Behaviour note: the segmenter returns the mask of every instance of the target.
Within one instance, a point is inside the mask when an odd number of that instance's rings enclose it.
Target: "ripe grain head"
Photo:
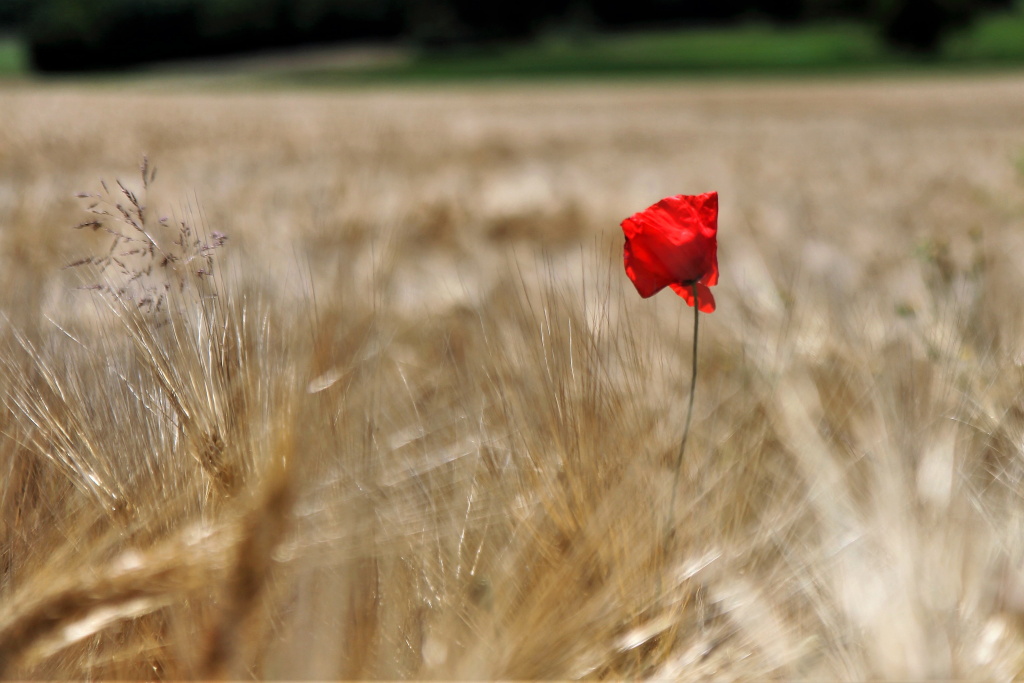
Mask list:
[[[1022,415],[1020,408],[1021,179],[1014,163],[1024,146],[1019,78],[968,81],[639,86],[389,92],[228,94],[21,88],[0,100],[0,308],[0,515],[0,652],[6,675],[29,677],[545,678],[549,677],[888,678],[1019,677],[1022,664]],[[688,309],[668,293],[642,302],[622,276],[618,220],[663,195],[709,189],[722,193],[719,311],[703,321],[695,421],[668,539],[664,527],[688,379]],[[192,268],[157,312],[116,287],[75,290],[100,281],[60,265],[109,247],[110,233],[67,229],[84,220],[70,195],[98,189],[97,176],[122,180],[152,221],[230,235],[210,279]],[[160,166],[160,177],[141,194],[132,167],[145,152]],[[154,282],[178,282],[156,268]]]

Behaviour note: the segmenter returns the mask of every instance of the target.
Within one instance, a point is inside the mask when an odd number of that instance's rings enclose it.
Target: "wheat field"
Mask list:
[[[1024,77],[502,86],[306,91],[187,87],[169,80],[115,85],[7,84],[0,94],[0,677],[57,679],[565,679],[570,678],[1013,679],[1024,671]],[[718,312],[701,317],[695,414],[676,494],[674,469],[689,386],[692,310],[669,291],[642,301],[622,272],[621,219],[668,194],[720,192]]]

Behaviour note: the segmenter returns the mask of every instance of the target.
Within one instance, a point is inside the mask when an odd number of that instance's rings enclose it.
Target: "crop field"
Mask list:
[[[540,678],[829,679],[1019,678],[1024,670],[1024,76],[987,76],[743,82],[682,81],[336,90],[186,88],[172,79],[86,85],[10,83],[0,93],[0,676],[20,678],[536,679]],[[678,478],[675,468],[690,383],[693,309],[669,290],[642,300],[623,272],[620,220],[670,194],[720,193],[718,311],[701,316],[693,425]]]

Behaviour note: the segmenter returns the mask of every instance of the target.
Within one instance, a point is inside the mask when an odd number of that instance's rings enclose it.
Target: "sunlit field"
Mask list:
[[[188,92],[169,81],[127,86],[10,85],[0,96],[0,674],[10,678],[368,678],[1009,679],[1024,674],[1024,77],[930,78],[746,83],[675,82],[343,91]],[[718,311],[701,317],[695,413],[675,497],[672,489],[689,388],[692,310],[670,290],[642,300],[623,272],[621,219],[670,194],[720,193]]]

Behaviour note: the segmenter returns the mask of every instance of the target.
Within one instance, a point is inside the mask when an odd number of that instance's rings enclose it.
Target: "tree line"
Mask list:
[[[874,24],[885,41],[894,47],[926,53],[937,49],[946,33],[983,11],[1012,5],[1014,0],[718,0],[714,3],[692,0],[469,0],[0,0],[0,26],[13,27],[25,36],[33,65],[44,72],[118,68],[153,61],[216,55],[305,44],[363,40],[401,40],[429,49],[530,39],[543,31],[607,31],[632,28],[711,24],[756,19],[785,23],[841,18],[865,20]]]

